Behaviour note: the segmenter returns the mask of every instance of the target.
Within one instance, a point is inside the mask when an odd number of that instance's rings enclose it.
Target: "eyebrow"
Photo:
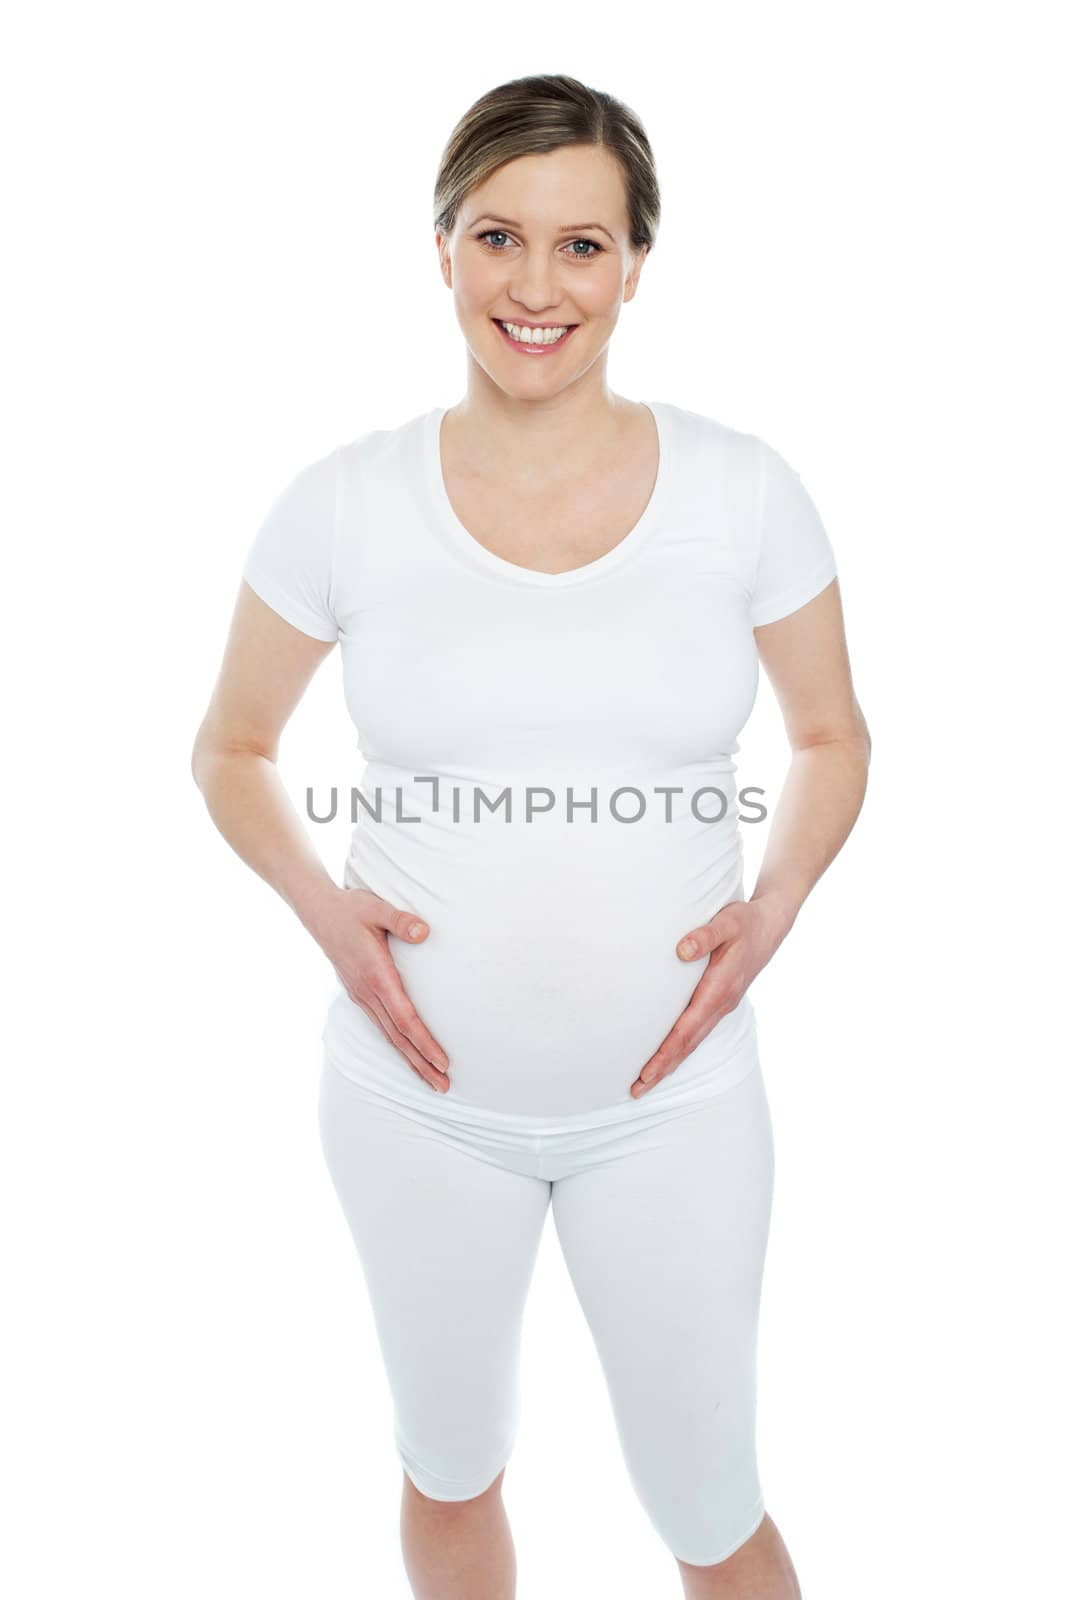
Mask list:
[[[556,231],[560,234],[570,232],[598,230],[602,232],[613,240],[614,236],[607,228],[596,222],[583,223],[562,226]],[[472,227],[485,220],[491,220],[503,223],[506,227],[520,228],[521,224],[511,219],[507,219],[494,213],[486,213],[476,218],[468,225]]]

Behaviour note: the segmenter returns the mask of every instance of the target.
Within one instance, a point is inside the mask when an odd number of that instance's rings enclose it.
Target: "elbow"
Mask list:
[[[192,748],[190,758],[190,770],[193,781],[198,789],[203,790],[203,771],[206,752],[206,748],[202,726],[197,732]]]
[[[193,781],[199,790],[204,794],[210,767],[220,748],[216,734],[205,721],[200,725],[194,740],[190,756],[190,770]]]
[[[859,710],[855,725],[840,741],[855,751],[855,759],[864,769],[868,770],[871,760],[872,741],[870,732],[863,716]]]
[[[236,757],[243,758],[252,757],[276,762],[276,749],[255,741],[245,741],[223,737],[217,729],[203,723],[197,733],[190,756],[190,769],[193,780],[199,790],[205,795],[211,772],[221,761]]]

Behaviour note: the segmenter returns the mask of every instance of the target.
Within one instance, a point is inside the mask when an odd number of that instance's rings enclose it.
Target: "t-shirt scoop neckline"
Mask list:
[[[611,573],[632,559],[645,546],[661,519],[673,471],[673,449],[666,409],[660,401],[642,401],[655,419],[659,449],[658,471],[649,499],[636,523],[618,544],[601,556],[574,569],[558,573],[545,573],[511,562],[488,549],[468,531],[455,512],[446,491],[440,447],[443,416],[450,407],[439,405],[423,415],[423,463],[433,514],[433,528],[449,550],[467,564],[510,583],[560,589],[577,585]]]

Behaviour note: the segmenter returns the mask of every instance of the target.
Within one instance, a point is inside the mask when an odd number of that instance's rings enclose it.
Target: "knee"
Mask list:
[[[696,1571],[714,1567],[724,1568],[726,1563],[742,1564],[767,1521],[764,1504],[759,1504],[753,1516],[745,1519],[742,1526],[733,1521],[717,1523],[712,1530],[703,1530],[697,1541],[693,1530],[688,1531],[683,1540],[671,1540],[671,1550],[681,1570]]]
[[[506,1467],[500,1469],[488,1484],[438,1480],[404,1464],[404,1484],[407,1494],[419,1503],[445,1510],[453,1506],[457,1508],[500,1495]]]
[[[492,1493],[498,1493],[505,1468],[509,1461],[516,1441],[517,1427],[502,1427],[498,1416],[486,1416],[478,1409],[460,1423],[454,1416],[423,1418],[406,1427],[395,1424],[394,1440],[400,1463],[413,1490],[420,1499],[447,1505],[480,1500]]]

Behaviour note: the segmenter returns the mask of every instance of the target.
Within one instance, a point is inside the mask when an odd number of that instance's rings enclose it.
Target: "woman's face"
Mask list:
[[[502,391],[524,399],[557,393],[589,370],[603,355],[623,303],[633,296],[647,248],[633,252],[628,241],[628,217],[621,171],[611,154],[598,146],[565,146],[549,153],[516,157],[467,196],[456,217],[450,238],[436,232],[442,272],[453,292],[457,317],[473,359]],[[570,328],[558,343],[515,344],[502,327],[503,322]]]

